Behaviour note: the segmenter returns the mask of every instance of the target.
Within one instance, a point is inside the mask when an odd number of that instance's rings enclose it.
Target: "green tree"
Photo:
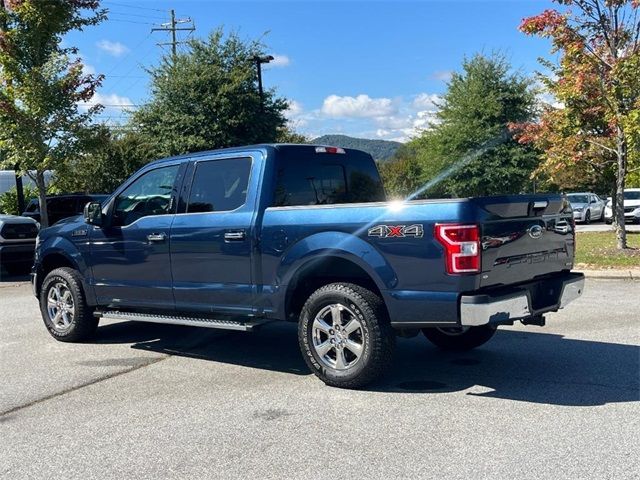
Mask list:
[[[421,185],[421,171],[416,154],[415,149],[408,145],[403,145],[398,150],[392,159],[378,162],[378,167],[384,183],[385,190],[389,199],[404,199],[419,189]]]
[[[148,139],[136,132],[128,129],[98,125],[88,131],[85,140],[85,150],[77,155],[69,159],[66,165],[56,170],[52,185],[61,191],[68,192],[103,193],[111,193],[127,178],[149,161],[153,159],[150,154],[154,147],[148,143]]]
[[[11,168],[16,165],[33,178],[38,189],[43,226],[47,226],[45,171],[57,169],[64,165],[66,159],[82,149],[81,141],[82,133],[101,106],[96,105],[82,113],[77,104],[91,99],[102,78],[84,74],[81,60],[72,56],[77,55],[77,48],[61,46],[62,36],[73,30],[81,30],[87,26],[96,24],[105,18],[105,11],[100,9],[98,0],[0,0],[0,148],[3,152],[3,166]]]
[[[17,192],[16,187],[13,187],[0,195],[0,213],[15,215],[21,215],[22,213],[19,209]],[[25,205],[29,203],[33,199],[38,197],[38,191],[26,184],[23,188]]]
[[[205,40],[192,40],[188,45],[188,51],[174,56],[166,56],[158,67],[151,70],[151,100],[133,113],[131,125],[148,138],[155,147],[155,156],[167,156],[203,150],[255,143],[276,141],[286,127],[284,112],[288,106],[286,100],[277,96],[273,89],[265,89],[263,103],[258,93],[256,67],[251,57],[264,54],[263,46],[258,42],[245,42],[236,34],[224,35],[222,30],[216,30]]]
[[[550,39],[558,59],[557,63],[545,61],[544,64],[553,74],[544,78],[545,84],[561,104],[561,108],[550,108],[545,111],[539,121],[523,129],[522,140],[539,144],[545,151],[544,169],[552,175],[559,175],[569,167],[593,168],[615,177],[614,205],[617,245],[621,249],[627,248],[626,233],[624,222],[624,192],[628,171],[640,167],[640,16],[638,0],[554,0],[559,4],[571,9],[561,12],[551,8],[523,21],[520,28],[524,33]]]
[[[275,141],[279,143],[293,143],[300,144],[309,143],[310,139],[306,136],[295,131],[291,126],[287,125],[278,129],[277,134]]]
[[[509,135],[508,125],[514,122],[521,122],[532,119],[535,114],[535,95],[531,80],[513,72],[509,64],[503,56],[497,55],[488,56],[478,55],[463,62],[462,73],[454,73],[440,104],[436,119],[427,130],[408,144],[415,152],[422,171],[421,181],[434,183],[425,194],[450,196],[477,196],[497,194],[516,193],[529,189],[531,185],[530,174],[537,167],[539,153],[533,146],[520,144]],[[433,182],[446,171],[446,178]]]

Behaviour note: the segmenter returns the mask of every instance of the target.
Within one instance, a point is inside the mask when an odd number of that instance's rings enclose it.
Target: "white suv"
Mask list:
[[[625,223],[640,223],[640,188],[632,188],[630,189],[625,189],[624,194],[624,211]],[[612,202],[610,199],[607,203],[605,210],[605,219],[607,223],[611,223],[613,217],[612,206]]]

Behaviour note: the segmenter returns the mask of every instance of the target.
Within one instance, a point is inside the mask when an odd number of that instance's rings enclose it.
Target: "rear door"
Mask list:
[[[257,189],[249,189],[250,176],[258,174],[259,163],[249,155],[235,155],[231,157],[215,157],[199,159],[192,163],[188,180],[183,189],[183,205],[173,224],[171,232],[171,260],[173,279],[173,289],[177,310],[186,311],[246,315],[252,313],[253,286],[251,269],[255,242],[253,230]]]
[[[519,196],[489,197],[472,199],[471,202],[478,206],[486,216],[481,225],[482,269],[480,286],[485,286],[516,283],[532,279],[539,276],[572,269],[575,241],[571,207],[562,195],[521,195]]]

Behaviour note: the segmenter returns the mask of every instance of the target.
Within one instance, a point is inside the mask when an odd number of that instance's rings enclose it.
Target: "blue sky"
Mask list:
[[[125,120],[124,110],[145,101],[149,93],[145,68],[156,64],[166,49],[155,44],[170,40],[166,32],[151,32],[152,27],[169,19],[169,9],[174,8],[178,18],[190,17],[196,24],[195,36],[203,37],[220,25],[248,39],[262,38],[277,61],[264,72],[265,88],[274,87],[291,102],[289,117],[295,129],[313,137],[327,133],[342,133],[361,137],[406,140],[423,126],[435,109],[433,103],[446,87],[448,75],[459,68],[462,59],[475,53],[499,51],[507,55],[515,68],[530,73],[540,68],[536,58],[549,55],[549,44],[542,40],[525,36],[516,29],[522,18],[539,13],[553,4],[547,0],[450,1],[271,1],[103,0],[102,5],[109,9],[109,19],[100,25],[69,35],[64,42],[78,47],[88,70],[105,74],[106,78],[95,100],[108,106],[99,119],[118,123]]]

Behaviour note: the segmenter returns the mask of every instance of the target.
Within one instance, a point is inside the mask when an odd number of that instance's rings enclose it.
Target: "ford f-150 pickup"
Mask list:
[[[374,161],[367,153],[335,147],[304,145],[261,145],[190,154],[154,162],[143,167],[102,203],[88,203],[83,216],[66,219],[38,234],[32,281],[47,330],[59,341],[82,341],[94,334],[100,318],[175,324],[249,331],[274,320],[297,322],[300,351],[311,370],[328,385],[358,389],[376,379],[391,362],[396,336],[412,336],[422,331],[431,342],[444,349],[470,349],[488,342],[499,325],[526,324],[544,326],[544,314],[563,308],[583,293],[584,275],[572,272],[575,240],[572,209],[565,196],[554,194],[388,202]]]

